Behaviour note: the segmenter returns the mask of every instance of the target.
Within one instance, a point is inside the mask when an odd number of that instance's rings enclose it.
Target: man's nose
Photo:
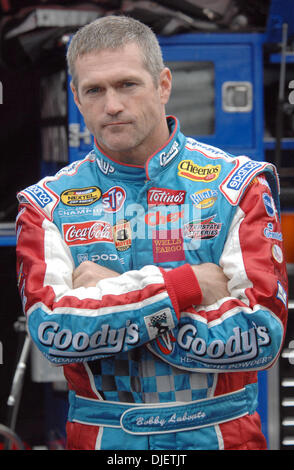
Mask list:
[[[123,104],[119,96],[118,92],[112,89],[108,89],[105,95],[105,110],[106,114],[112,115],[116,115],[123,110]]]

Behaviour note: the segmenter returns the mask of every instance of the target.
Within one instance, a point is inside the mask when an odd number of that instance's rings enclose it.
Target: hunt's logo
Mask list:
[[[216,180],[219,176],[221,168],[221,165],[213,165],[209,164],[204,167],[196,164],[191,160],[182,160],[178,166],[178,175],[185,178],[189,179],[193,181],[202,181],[208,183]]]
[[[61,195],[61,200],[65,205],[70,206],[85,206],[93,204],[101,198],[101,190],[95,186],[83,188],[75,189],[69,189],[64,191]]]

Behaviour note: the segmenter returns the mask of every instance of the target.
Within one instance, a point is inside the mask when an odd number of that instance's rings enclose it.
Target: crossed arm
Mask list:
[[[228,280],[220,267],[212,263],[204,263],[200,265],[192,265],[191,267],[198,281],[202,294],[202,305],[210,305],[222,298],[229,296],[227,285]],[[73,273],[73,288],[84,287],[95,287],[98,282],[103,279],[119,276],[119,274],[114,271],[90,261],[85,261],[76,268]]]

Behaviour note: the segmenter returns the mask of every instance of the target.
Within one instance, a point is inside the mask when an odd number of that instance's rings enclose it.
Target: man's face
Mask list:
[[[88,53],[78,58],[75,65],[76,74],[78,81],[78,91],[72,85],[75,101],[84,118],[87,127],[97,140],[98,144],[105,153],[112,157],[125,162],[142,164],[157,148],[163,145],[168,137],[164,107],[169,98],[171,83],[171,77],[169,69],[165,68],[161,73],[158,86],[155,85],[151,75],[144,66],[140,50],[136,43],[130,43],[123,47],[115,50],[108,49],[97,52]]]

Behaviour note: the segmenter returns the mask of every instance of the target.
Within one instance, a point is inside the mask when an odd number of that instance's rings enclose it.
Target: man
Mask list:
[[[20,208],[17,223],[19,285],[30,334],[39,348],[50,361],[63,366],[69,386],[70,406],[67,427],[68,449],[265,449],[266,445],[257,413],[257,371],[271,366],[278,358],[285,332],[287,305],[287,278],[283,252],[275,171],[271,165],[244,157],[234,158],[219,150],[185,137],[180,131],[177,118],[165,116],[165,107],[171,91],[171,71],[164,66],[156,38],[149,28],[134,19],[109,16],[81,28],[72,39],[68,52],[74,99],[95,139],[94,149],[88,156],[19,193]]]

